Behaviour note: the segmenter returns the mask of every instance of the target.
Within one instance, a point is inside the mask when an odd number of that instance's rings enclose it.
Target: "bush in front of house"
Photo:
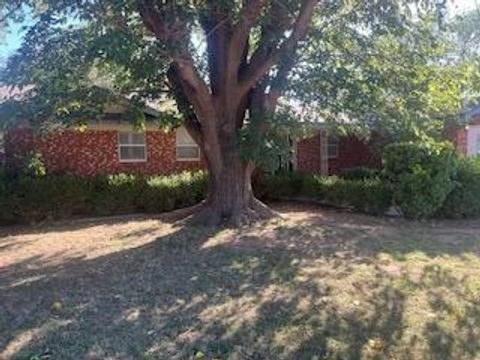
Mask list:
[[[62,176],[45,176],[37,178],[22,176],[12,181],[9,186],[9,191],[11,192],[10,203],[11,211],[16,220],[31,222],[35,222],[47,219],[49,220],[54,219],[67,218],[76,215],[88,213],[88,202],[92,194],[92,189],[91,185],[87,180],[71,175],[64,175]]]
[[[163,176],[141,177],[133,175],[120,174],[100,176],[93,178],[84,178],[72,175],[47,175],[40,177],[36,177],[21,175],[11,175],[0,173],[0,224],[26,223],[69,218],[73,216],[112,215],[140,212],[156,212],[172,210],[181,207],[193,205],[203,199],[206,192],[207,176],[205,172],[185,173]]]
[[[350,207],[358,211],[373,214],[383,214],[387,211],[391,204],[391,194],[389,190],[381,180],[380,178],[363,179],[355,180],[350,180],[334,177],[323,181],[323,193],[325,193],[325,198],[326,202],[335,205]]]
[[[141,205],[146,212],[157,212],[168,211],[179,208],[191,206],[205,199],[208,179],[207,173],[203,171],[193,173],[191,172],[185,172],[173,175],[161,177],[157,176],[146,179],[141,199]]]
[[[261,199],[273,200],[283,198],[318,198],[323,196],[316,192],[320,190],[317,185],[318,181],[314,175],[300,173],[298,172],[282,172],[277,174],[260,173],[255,176],[253,180],[253,188],[256,196]]]
[[[353,208],[358,211],[375,214],[383,214],[390,207],[391,201],[390,193],[379,177],[370,179],[348,180],[334,176],[326,177],[297,173],[286,173],[288,174],[270,175],[259,176],[254,183],[254,189],[257,196],[264,199],[276,200],[287,199],[307,199],[316,201],[333,206]]]
[[[454,178],[457,167],[458,157],[454,150],[453,146],[449,143],[421,142],[423,143],[400,143],[387,146],[384,153],[384,168],[383,173],[385,181],[392,194],[393,204],[399,208],[405,217],[415,219],[432,217],[442,206],[455,185]]]
[[[138,211],[140,201],[144,187],[145,181],[143,178],[130,174],[114,174],[110,175],[98,176],[90,181],[93,188],[89,202],[93,214],[97,215],[126,214]]]
[[[4,169],[0,169],[0,225],[13,223],[15,221],[15,217],[12,211],[12,194],[9,186],[11,179],[10,175]]]
[[[459,159],[458,166],[454,179],[454,188],[447,197],[443,205],[438,212],[439,217],[454,218],[471,218],[480,217],[480,158],[471,158],[463,157]]]
[[[344,169],[339,176],[347,180],[359,180],[374,179],[379,177],[381,172],[379,169],[371,168],[363,166],[357,166],[359,167],[354,167],[346,169]]]

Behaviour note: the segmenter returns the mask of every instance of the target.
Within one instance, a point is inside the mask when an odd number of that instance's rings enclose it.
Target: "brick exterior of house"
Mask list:
[[[72,173],[84,176],[93,176],[99,174],[130,173],[143,175],[168,174],[185,170],[197,170],[205,168],[205,163],[202,159],[198,161],[178,161],[176,157],[176,141],[175,132],[153,131],[146,131],[146,144],[147,160],[140,162],[120,162],[118,151],[118,130],[89,130],[82,132],[74,130],[68,130],[43,136],[37,136],[29,127],[18,127],[9,131],[6,136],[5,144],[7,164],[14,166],[19,166],[21,156],[32,150],[41,154],[48,171],[52,173]]]
[[[480,131],[480,105],[472,109],[471,113],[467,112],[466,115],[466,123],[469,125],[463,126],[465,125],[452,124],[446,127],[445,138],[452,142],[457,150],[462,154],[467,155],[478,155],[478,149],[473,149],[477,146],[475,137]]]
[[[465,127],[453,126],[447,126],[445,133],[445,138],[452,142],[455,148],[462,154],[466,155],[468,151],[468,131]]]
[[[145,161],[137,162],[122,162],[119,158],[118,129],[114,127],[121,124],[117,121],[115,126],[95,128],[83,132],[69,130],[44,136],[37,136],[29,127],[21,126],[9,130],[4,136],[3,148],[0,140],[0,166],[3,162],[8,166],[19,166],[21,157],[31,151],[40,152],[49,172],[67,172],[85,176],[93,176],[99,174],[130,173],[147,175],[172,173],[184,170],[195,170],[207,168],[203,157],[198,161],[178,161],[176,154],[176,132],[166,132],[155,129],[148,129],[145,136],[147,157]],[[338,139],[338,156],[328,158],[328,174],[338,174],[346,169],[360,166],[379,167],[381,164],[371,145],[354,136],[345,136]],[[455,147],[463,154],[474,155],[480,154],[480,149],[473,148],[480,145],[480,105],[462,113],[468,119],[469,127],[451,126],[446,129],[445,137],[454,143]],[[298,171],[308,173],[321,173],[326,154],[322,154],[322,149],[326,149],[319,129],[316,135],[302,140],[296,144],[294,166]],[[22,94],[18,89],[9,89],[0,86],[0,101]],[[121,118],[126,106],[120,101],[111,108],[114,117]]]
[[[10,166],[17,167],[21,166],[23,156],[32,151],[40,153],[49,173],[71,173],[83,176],[94,176],[100,174],[128,173],[146,175],[163,175],[188,170],[206,169],[206,165],[203,157],[198,161],[178,161],[176,155],[176,140],[175,131],[168,132],[157,130],[147,130],[145,135],[147,156],[146,161],[136,162],[123,162],[119,160],[118,146],[118,130],[110,129],[78,131],[74,130],[67,130],[43,136],[36,135],[32,129],[24,126],[12,129],[5,135],[5,153],[6,163]],[[360,166],[379,166],[368,145],[354,136],[338,138],[338,156],[328,159],[329,174],[338,174],[345,169]],[[321,138],[319,133],[314,136],[300,141],[296,147],[296,170],[307,173],[321,173]]]
[[[338,174],[347,169],[361,166],[374,167],[380,166],[380,161],[375,156],[369,144],[354,136],[344,136],[338,138],[338,152],[337,156],[328,158],[328,164],[329,174]],[[315,135],[298,142],[296,148],[296,167],[298,171],[308,173],[321,174],[321,168],[322,148],[321,139],[320,131]]]
[[[176,158],[176,137],[174,131],[167,132],[159,130],[147,130],[145,134],[147,156],[146,161],[136,162],[123,162],[119,160],[118,145],[118,130],[110,129],[99,129],[83,131],[67,130],[45,136],[36,136],[32,129],[24,126],[12,129],[5,134],[4,143],[5,155],[5,164],[19,167],[21,163],[21,157],[31,151],[39,152],[42,156],[48,171],[52,173],[72,173],[84,176],[92,176],[100,174],[129,173],[147,175],[163,175],[188,170],[206,169],[206,164],[203,158],[198,161],[181,161]],[[371,145],[354,136],[344,136],[338,138],[338,151],[337,156],[328,158],[328,174],[340,174],[343,170],[360,166],[375,167],[380,167],[380,160],[376,157]],[[299,172],[321,174],[322,148],[320,131],[315,135],[300,141],[296,144],[296,152],[295,167]],[[457,149],[464,154],[468,154],[468,128],[456,126],[447,129],[446,137],[453,142]],[[470,127],[480,126],[480,116],[470,121]],[[3,156],[0,152],[0,162]]]

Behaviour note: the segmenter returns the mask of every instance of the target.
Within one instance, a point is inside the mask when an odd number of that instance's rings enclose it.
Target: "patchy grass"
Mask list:
[[[0,359],[6,359],[408,359],[480,359],[480,222],[449,222],[419,223],[377,218],[298,205],[277,204],[286,219],[237,230],[194,227],[155,218],[138,217],[76,222],[41,228],[13,228],[0,230]]]

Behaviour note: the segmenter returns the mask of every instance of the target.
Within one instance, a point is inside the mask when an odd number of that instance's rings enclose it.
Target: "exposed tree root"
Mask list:
[[[208,226],[218,226],[223,225],[229,227],[239,227],[251,224],[260,221],[277,218],[281,218],[281,215],[257,199],[252,199],[249,205],[234,210],[228,213],[222,212],[222,209],[211,204],[204,202],[194,207],[188,209],[188,217],[186,221],[193,224],[198,224]]]

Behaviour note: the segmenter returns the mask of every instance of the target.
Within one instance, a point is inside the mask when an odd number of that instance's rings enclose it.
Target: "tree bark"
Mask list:
[[[225,161],[225,165],[220,167],[212,165],[207,156],[207,160],[209,173],[209,180],[207,197],[202,206],[201,210],[193,216],[194,222],[209,225],[213,225],[224,224],[236,227],[248,224],[259,220],[263,220],[278,217],[277,213],[269,208],[259,200],[255,198],[252,187],[252,174],[255,168],[253,164],[242,161],[237,149],[233,149],[229,151],[224,151]]]

